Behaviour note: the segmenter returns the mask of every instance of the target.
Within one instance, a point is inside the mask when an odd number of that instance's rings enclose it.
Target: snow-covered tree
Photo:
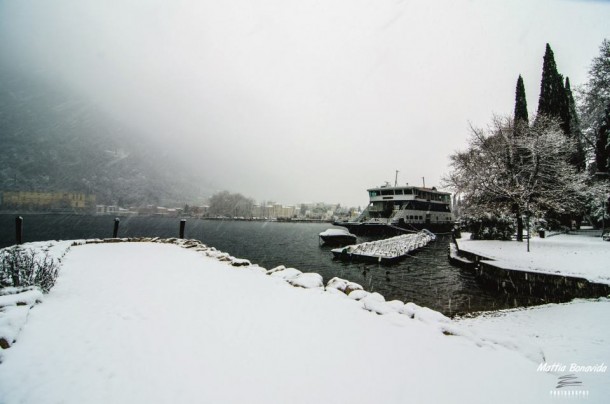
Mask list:
[[[223,191],[213,195],[210,199],[209,203],[210,207],[209,210],[212,215],[232,217],[251,217],[252,213],[252,208],[255,202],[250,198],[248,198],[238,193],[234,194],[227,191]]]
[[[593,59],[588,75],[588,81],[578,92],[580,120],[586,146],[593,156],[595,163],[593,171],[610,173],[610,128],[608,115],[610,115],[610,40],[604,39],[600,47],[599,55]]]
[[[514,123],[512,119],[495,117],[490,127],[486,130],[473,128],[469,146],[466,151],[454,153],[451,157],[451,173],[444,178],[445,184],[462,195],[464,213],[476,216],[482,216],[490,213],[500,216],[512,216],[517,220],[524,215],[544,218],[548,212],[568,213],[584,211],[587,201],[599,190],[586,184],[586,174],[578,172],[568,161],[570,156],[574,151],[574,143],[564,135],[558,120],[542,115],[530,124],[524,136],[514,136]]]
[[[567,106],[566,118],[565,119],[566,127],[563,131],[567,130],[566,134],[572,138],[575,146],[575,150],[570,157],[570,163],[580,171],[584,170],[586,167],[586,155],[583,144],[583,135],[580,127],[580,123],[574,98],[571,89],[569,78],[566,78],[565,87]]]

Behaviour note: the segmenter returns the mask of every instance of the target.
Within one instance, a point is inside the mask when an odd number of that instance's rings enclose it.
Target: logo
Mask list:
[[[569,375],[560,376],[558,379],[558,383],[555,389],[559,389],[572,386],[578,386],[582,385],[582,382],[578,380],[578,379],[575,374],[567,374]]]
[[[557,383],[554,389],[548,391],[551,397],[572,398],[589,398],[590,391],[586,389],[584,384],[579,378],[579,374],[602,373],[606,373],[607,367],[604,363],[593,365],[583,365],[575,363],[566,364],[558,362],[553,363],[541,362],[536,371],[548,373],[550,372],[557,373],[571,372],[557,377]]]

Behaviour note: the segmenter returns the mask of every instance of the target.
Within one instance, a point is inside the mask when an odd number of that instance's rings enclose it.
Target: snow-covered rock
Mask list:
[[[233,258],[231,261],[231,265],[235,267],[250,266],[251,264],[251,262],[249,260],[245,259]]]
[[[304,288],[323,288],[323,279],[321,275],[316,273],[301,273],[294,278],[287,280],[291,285]]]
[[[393,300],[391,301],[387,301],[386,303],[394,312],[401,313],[403,308],[405,304],[401,301],[397,300]]]
[[[415,314],[421,307],[412,302],[409,302],[403,305],[405,306],[403,307],[401,312],[406,315],[412,318],[414,318]]]
[[[336,289],[341,291],[348,295],[355,290],[363,290],[362,286],[356,283],[343,279],[336,277],[334,277],[328,281],[326,287]]]
[[[289,280],[293,279],[302,274],[303,273],[299,270],[294,268],[286,268],[281,270],[273,272],[270,275],[271,277],[284,279],[285,280]]]
[[[366,297],[370,294],[372,294],[370,292],[362,290],[354,290],[348,294],[348,297],[354,300],[360,300]]]
[[[283,265],[280,265],[268,270],[267,273],[269,275],[273,274],[274,273],[280,271],[282,271],[287,268]]]

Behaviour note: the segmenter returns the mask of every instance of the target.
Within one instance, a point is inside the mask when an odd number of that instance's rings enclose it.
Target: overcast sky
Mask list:
[[[259,200],[274,200],[287,204],[310,201],[340,202],[351,205],[367,204],[366,188],[394,181],[395,170],[399,170],[399,182],[420,185],[424,176],[427,186],[437,185],[448,168],[448,155],[465,147],[471,124],[486,127],[493,114],[512,114],[517,76],[523,74],[531,116],[536,110],[545,44],[551,43],[560,73],[570,77],[573,87],[585,81],[588,67],[604,38],[610,38],[610,2],[555,0],[474,1],[352,0],[229,0],[0,0],[0,47],[2,57],[24,71],[37,71],[98,104],[105,112],[158,140],[166,140],[208,180],[213,189],[239,192]]]

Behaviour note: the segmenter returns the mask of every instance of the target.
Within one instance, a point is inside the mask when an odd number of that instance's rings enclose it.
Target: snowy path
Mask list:
[[[556,375],[536,372],[538,365],[519,352],[496,346],[479,347],[467,338],[443,335],[437,326],[400,315],[379,316],[360,308],[360,303],[341,295],[292,287],[285,282],[249,269],[238,269],[174,245],[143,243],[85,245],[73,248],[66,257],[58,283],[41,305],[35,307],[17,343],[5,352],[0,369],[0,403],[286,403],[348,403],[463,402],[475,403],[556,402],[548,393],[556,384]]]
[[[531,246],[529,254],[526,250],[526,242],[485,240],[469,240],[469,233],[463,233],[462,238],[457,240],[460,249],[489,258],[494,259],[493,265],[503,268],[509,269],[579,277],[585,278],[591,282],[606,284],[610,285],[610,243],[603,240],[599,237],[595,237],[571,234],[563,234],[542,239],[537,237],[530,240]]]

